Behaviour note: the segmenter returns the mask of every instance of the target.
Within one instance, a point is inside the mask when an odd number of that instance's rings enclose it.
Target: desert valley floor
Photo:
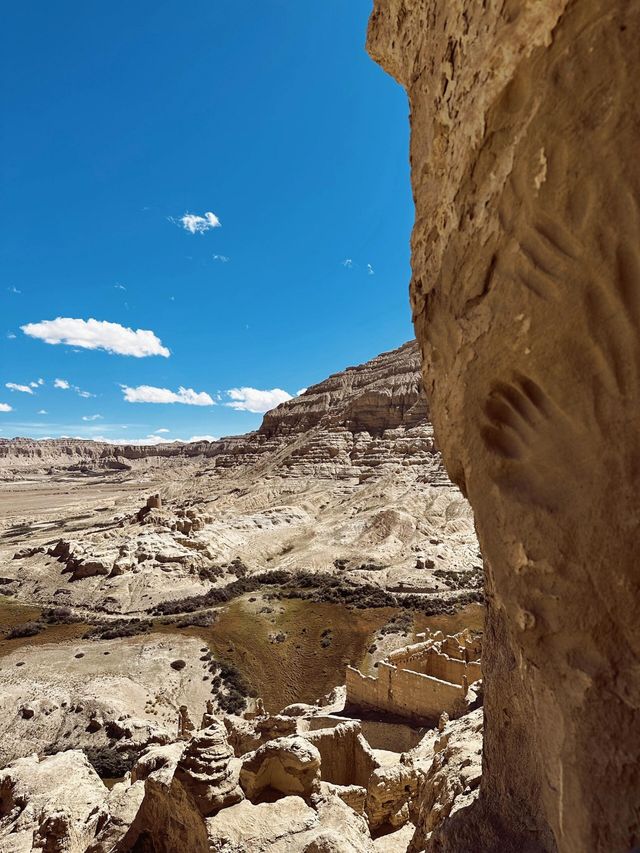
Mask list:
[[[417,344],[413,343],[335,375],[267,414],[258,432],[208,443],[127,448],[74,440],[0,441],[0,768],[0,850],[60,849],[84,851],[259,850],[417,850],[433,824],[478,788],[482,725],[478,651],[482,628],[482,564],[469,507],[442,468],[421,390]]]

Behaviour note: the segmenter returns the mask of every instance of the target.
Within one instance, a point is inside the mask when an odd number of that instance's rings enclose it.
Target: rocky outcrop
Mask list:
[[[228,742],[225,726],[221,720],[212,720],[207,728],[194,733],[177,767],[175,777],[190,794],[203,817],[209,817],[221,809],[239,802],[244,798],[238,783],[240,764],[234,757],[234,753]]]
[[[419,853],[425,849],[438,849],[441,831],[446,839],[453,834],[453,819],[456,814],[462,815],[477,799],[482,771],[482,746],[483,718],[481,708],[457,720],[451,722],[446,718],[442,721],[441,730],[432,743],[433,760],[428,764],[410,754],[403,756],[403,766],[408,776],[417,786],[417,793],[407,801],[412,822],[417,827],[409,849],[409,853]],[[410,768],[418,772],[409,772]]]
[[[34,850],[71,853],[84,853],[104,825],[107,815],[105,807],[107,789],[82,752],[71,750],[40,759],[35,755],[16,760],[0,771],[0,848],[7,853],[29,853]]]
[[[374,434],[401,426],[410,428],[425,423],[428,416],[426,402],[421,386],[419,348],[414,340],[396,350],[383,354],[360,366],[348,368],[309,388],[302,394],[266,413],[259,433],[270,436],[304,432],[316,426],[343,427],[354,433],[365,431]]]
[[[477,804],[458,812],[430,849],[453,851],[626,851],[640,842],[640,635],[637,629],[638,574],[637,443],[640,304],[640,173],[631,153],[637,148],[640,51],[640,5],[633,0],[467,3],[462,0],[376,0],[368,37],[369,52],[406,88],[410,100],[412,181],[416,212],[412,243],[411,300],[432,419],[448,472],[472,503],[486,567],[487,621],[483,662],[486,718],[483,779]]]
[[[256,750],[244,756],[240,773],[240,784],[248,799],[254,803],[267,788],[284,796],[295,795],[307,799],[319,790],[321,757],[316,747],[303,738],[295,736],[279,738],[268,742]]]

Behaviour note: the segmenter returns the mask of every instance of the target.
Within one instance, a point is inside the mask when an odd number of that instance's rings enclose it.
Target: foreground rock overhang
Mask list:
[[[484,773],[479,807],[459,818],[437,850],[627,851],[640,841],[640,655],[637,492],[638,460],[640,277],[640,175],[637,162],[640,49],[640,4],[634,0],[561,0],[470,3],[459,0],[376,0],[369,31],[368,50],[406,89],[410,100],[412,181],[416,207],[411,298],[433,423],[448,471],[472,501],[485,560],[488,612],[483,669],[486,677]]]

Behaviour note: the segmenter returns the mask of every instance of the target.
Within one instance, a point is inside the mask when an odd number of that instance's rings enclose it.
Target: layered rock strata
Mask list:
[[[486,569],[487,621],[484,654],[486,726],[481,794],[476,806],[458,812],[428,850],[626,851],[640,843],[640,634],[637,629],[638,577],[637,442],[640,311],[640,174],[632,154],[637,148],[640,77],[640,4],[634,0],[552,0],[542,3],[519,0],[471,4],[457,0],[376,0],[368,37],[369,52],[406,88],[410,100],[412,181],[416,212],[412,243],[411,301],[432,419],[448,472],[473,504]]]

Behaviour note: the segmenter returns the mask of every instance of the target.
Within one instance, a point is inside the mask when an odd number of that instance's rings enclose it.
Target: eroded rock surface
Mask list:
[[[155,636],[108,641],[82,641],[21,648],[0,659],[0,765],[35,752],[54,751],[78,747],[92,751],[99,766],[101,755],[116,766],[127,763],[129,754],[134,758],[148,743],[165,743],[177,737],[180,706],[187,703],[198,718],[204,711],[211,694],[210,684],[202,679],[206,670],[198,640],[181,636],[163,637]],[[170,665],[177,659],[186,661],[184,669],[176,670]],[[116,771],[104,775],[122,775]]]
[[[40,759],[35,755],[19,759],[0,770],[0,848],[6,853],[28,853],[37,849],[70,853],[84,853],[104,824],[107,816],[105,805],[107,789],[81,751],[67,751]]]
[[[475,806],[460,811],[430,850],[627,851],[640,841],[640,633],[637,628],[638,577],[637,442],[640,305],[640,174],[632,153],[637,149],[640,52],[640,4],[629,0],[467,3],[462,0],[376,0],[368,41],[370,53],[406,88],[410,100],[412,177],[416,214],[412,243],[412,305],[432,419],[448,471],[473,505],[485,563],[488,606],[484,653],[486,727],[481,795]]]

